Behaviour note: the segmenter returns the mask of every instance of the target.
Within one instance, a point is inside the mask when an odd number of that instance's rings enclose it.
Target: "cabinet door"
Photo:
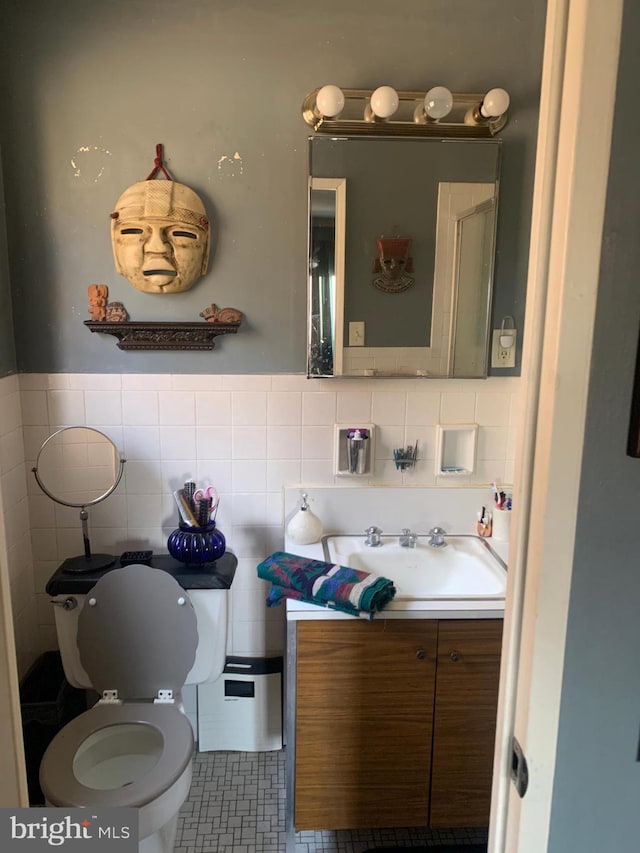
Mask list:
[[[488,826],[489,816],[500,663],[502,620],[440,620],[439,627],[431,792],[430,826],[434,828]]]
[[[437,629],[437,621],[388,620],[376,619],[372,621],[300,621],[297,628],[296,738],[294,823],[296,830],[423,826],[427,824]]]

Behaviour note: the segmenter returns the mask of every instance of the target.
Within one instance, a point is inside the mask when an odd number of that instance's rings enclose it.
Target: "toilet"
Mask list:
[[[187,593],[169,573],[143,565],[131,565],[105,573],[75,608],[55,607],[64,669],[73,675],[75,686],[91,687],[102,697],[94,707],[72,720],[56,735],[45,752],[40,769],[40,783],[48,806],[61,807],[125,807],[139,809],[139,853],[171,853],[175,841],[178,813],[187,796],[191,784],[194,741],[191,723],[183,711],[180,694],[184,684],[215,680],[223,670],[226,648],[227,590],[194,590]],[[77,624],[77,643],[68,639]]]

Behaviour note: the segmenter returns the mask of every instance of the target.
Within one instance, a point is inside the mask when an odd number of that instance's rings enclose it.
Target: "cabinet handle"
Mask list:
[[[424,649],[419,649],[416,653],[416,658],[420,660],[421,660],[425,659],[426,655],[426,653]]]
[[[451,661],[455,662],[459,661],[462,657],[461,653],[458,651],[453,651],[450,653],[450,657]]]

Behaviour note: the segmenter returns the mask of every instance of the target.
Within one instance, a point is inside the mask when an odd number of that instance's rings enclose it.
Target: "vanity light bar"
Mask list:
[[[503,89],[493,89],[486,93],[453,93],[440,85],[427,91],[397,91],[388,86],[382,86],[375,90],[344,88],[328,85],[313,90],[303,101],[302,110],[303,119],[317,133],[339,135],[373,135],[457,137],[464,138],[490,138],[504,128],[508,120],[509,94]]]

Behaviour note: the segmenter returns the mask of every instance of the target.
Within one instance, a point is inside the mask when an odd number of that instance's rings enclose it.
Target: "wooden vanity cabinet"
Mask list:
[[[339,620],[297,621],[296,628],[294,830],[428,826],[439,827],[488,825],[497,702],[502,620],[424,620],[376,618],[373,622]]]
[[[487,826],[489,821],[503,620],[478,620],[439,620],[439,626],[431,782],[430,817],[429,825],[433,828]]]
[[[423,825],[427,824],[438,622],[424,620],[375,620],[371,622],[330,620],[297,622],[296,720],[295,761],[295,830],[310,829],[349,829]]]

